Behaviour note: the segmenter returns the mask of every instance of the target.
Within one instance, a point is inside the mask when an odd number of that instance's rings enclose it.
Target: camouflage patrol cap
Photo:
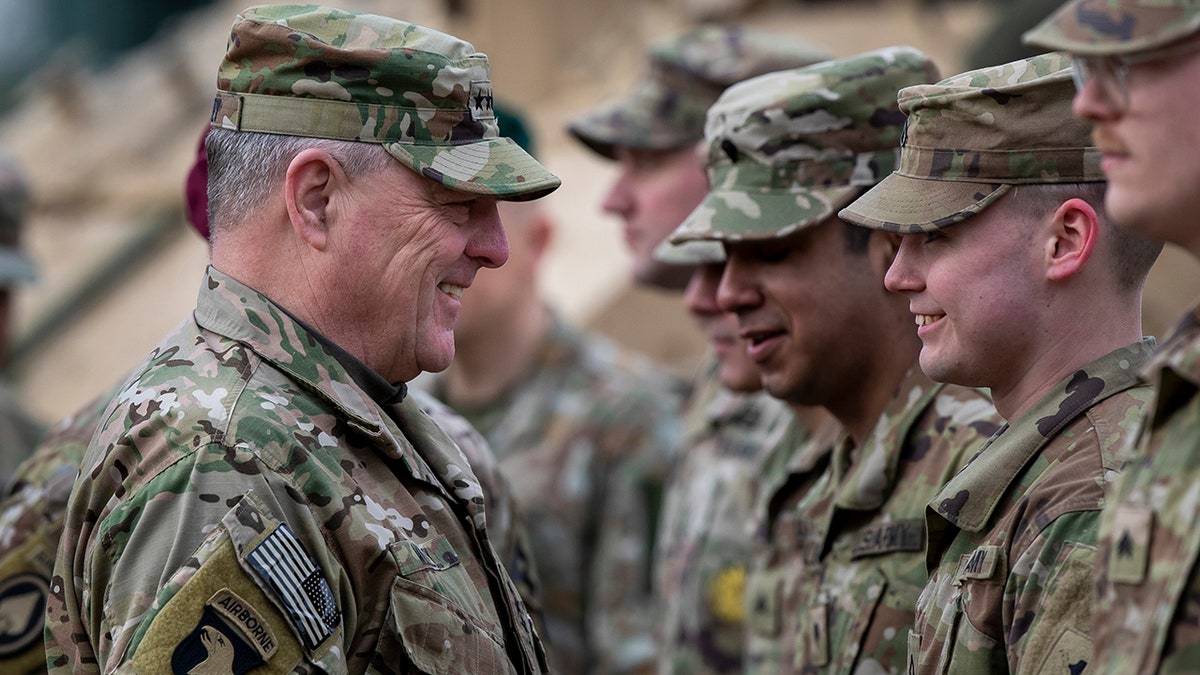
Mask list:
[[[899,107],[909,117],[900,151],[900,168],[838,214],[842,219],[860,226],[905,233],[933,231],[961,221],[987,208],[1017,184],[1104,182],[1099,151],[1091,145],[1091,125],[1073,116],[1071,108],[1074,90],[1069,57],[1059,53],[1051,53],[961,74],[932,85],[911,86],[899,92]]]
[[[264,5],[244,10],[233,23],[226,56],[220,67],[210,125],[227,129],[381,144],[388,153],[413,170],[452,189],[507,199],[534,199],[558,188],[561,181],[510,139],[499,137],[487,58],[468,43],[438,31],[381,16],[312,5]]]
[[[825,50],[793,38],[735,26],[705,25],[651,48],[649,69],[628,97],[608,104],[568,126],[569,131],[592,150],[610,159],[615,159],[615,146],[655,150],[678,149],[703,139],[705,112],[728,86],[751,77],[773,71],[803,66],[825,60],[830,56]]]
[[[720,242],[707,240],[694,240],[677,243],[673,243],[668,239],[664,239],[653,249],[652,256],[655,261],[668,265],[681,266],[693,266],[697,265],[723,263],[726,259],[724,248]]]
[[[1163,47],[1200,31],[1200,0],[1072,0],[1023,36],[1024,42],[1030,45],[1082,55],[1106,55],[1127,54]]]
[[[26,255],[20,244],[20,236],[27,214],[30,198],[30,190],[23,173],[12,158],[0,156],[0,288],[34,281],[37,277],[37,269],[35,263]]]
[[[673,243],[703,238],[730,241],[779,238],[821,222],[895,168],[904,118],[896,106],[896,92],[906,86],[936,80],[936,67],[922,52],[910,47],[893,47],[797,69],[764,75],[730,87],[708,112],[706,132],[707,167],[711,188],[706,198],[670,236]]]

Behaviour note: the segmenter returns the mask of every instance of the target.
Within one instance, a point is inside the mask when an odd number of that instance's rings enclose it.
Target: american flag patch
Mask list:
[[[285,524],[281,524],[245,557],[261,578],[269,585],[284,608],[306,648],[310,652],[332,634],[340,619],[340,613],[327,580],[306,552],[292,531]]]

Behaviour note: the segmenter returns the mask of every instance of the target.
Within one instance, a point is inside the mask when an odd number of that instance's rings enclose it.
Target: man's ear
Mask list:
[[[301,240],[314,249],[324,250],[328,240],[328,228],[327,221],[332,194],[335,186],[344,183],[344,174],[339,163],[327,152],[312,147],[301,152],[289,163],[285,178],[285,196],[287,209],[292,226]]]
[[[1053,214],[1045,240],[1044,258],[1047,278],[1054,281],[1064,280],[1079,273],[1092,255],[1099,237],[1099,218],[1094,208],[1083,199],[1071,198],[1060,204]]]

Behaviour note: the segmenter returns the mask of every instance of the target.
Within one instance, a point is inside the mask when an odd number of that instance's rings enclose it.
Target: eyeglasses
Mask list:
[[[1200,51],[1200,40],[1191,39],[1164,48],[1127,55],[1093,56],[1072,55],[1072,75],[1077,91],[1082,91],[1089,82],[1095,81],[1104,100],[1118,112],[1127,111],[1129,103],[1128,81],[1130,68],[1137,64],[1170,60]]]

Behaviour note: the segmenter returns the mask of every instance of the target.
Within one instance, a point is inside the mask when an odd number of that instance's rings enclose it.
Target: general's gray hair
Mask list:
[[[288,165],[295,156],[305,149],[314,148],[324,150],[333,156],[351,178],[366,173],[385,169],[394,160],[379,144],[249,132],[242,132],[213,128],[207,137],[206,146],[208,161],[208,219],[213,233],[227,227],[235,220],[238,209],[261,203],[275,190],[283,179]]]

